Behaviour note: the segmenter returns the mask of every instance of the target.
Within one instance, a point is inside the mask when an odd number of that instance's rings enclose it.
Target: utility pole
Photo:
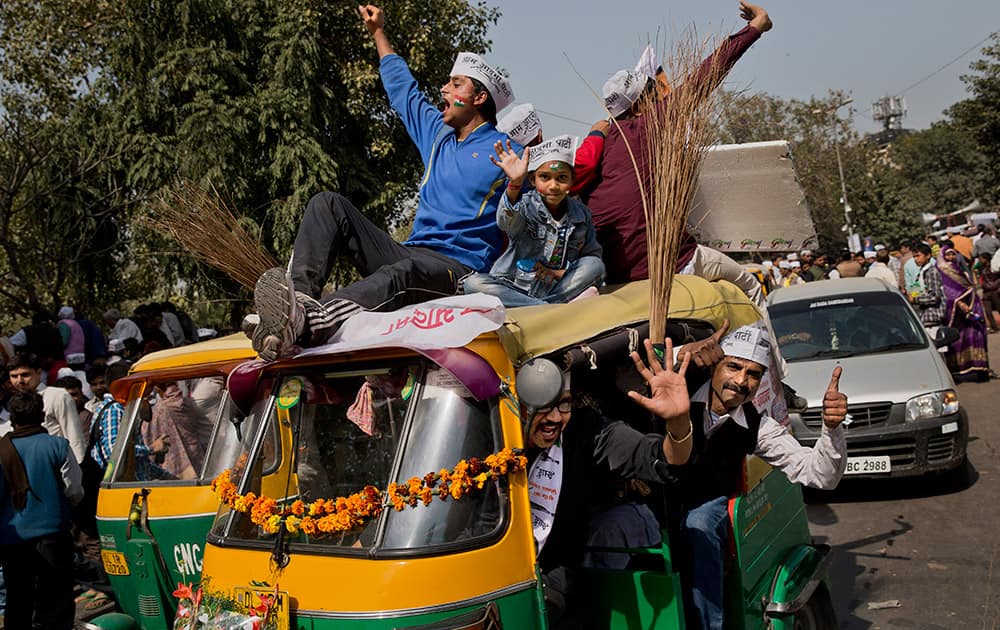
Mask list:
[[[849,98],[826,111],[818,109],[812,111],[818,114],[829,113],[833,120],[834,144],[841,189],[841,203],[843,207],[845,220],[845,229],[848,234],[848,249],[852,252],[860,251],[860,238],[855,232],[851,217],[851,209],[847,199],[846,186],[840,149],[839,130],[839,121],[838,112],[840,108],[849,105],[853,102],[853,98]]]

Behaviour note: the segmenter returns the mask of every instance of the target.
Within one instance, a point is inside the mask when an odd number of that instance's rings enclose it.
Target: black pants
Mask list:
[[[993,313],[1000,312],[1000,290],[988,291],[983,291],[983,303],[988,326],[990,330],[997,330],[997,325]]]
[[[425,248],[404,246],[376,226],[343,196],[332,192],[323,192],[314,196],[308,203],[296,237],[291,268],[292,279],[297,290],[319,300],[323,287],[339,257],[346,256],[364,278],[346,287],[321,302],[328,303],[335,300],[348,300],[367,310],[393,310],[430,299],[457,293],[460,279],[474,270],[447,256]]]
[[[73,543],[68,532],[28,540],[19,544],[0,547],[0,559],[6,584],[7,594],[4,622],[7,629],[29,629],[33,627],[49,630],[68,630],[73,627],[75,612],[73,592]]]

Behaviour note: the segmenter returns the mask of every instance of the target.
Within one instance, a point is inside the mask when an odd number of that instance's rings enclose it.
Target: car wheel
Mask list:
[[[838,626],[830,595],[825,585],[820,585],[814,592],[804,607],[795,614],[794,621],[794,630],[836,630]]]

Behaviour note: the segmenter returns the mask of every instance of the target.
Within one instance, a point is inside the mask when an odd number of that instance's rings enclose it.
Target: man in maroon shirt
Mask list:
[[[640,173],[648,173],[645,119],[639,110],[644,99],[638,98],[607,132],[602,157],[592,167],[599,170],[595,175],[580,172],[580,164],[575,165],[578,178],[597,181],[589,191],[583,191],[583,199],[591,210],[599,241],[604,251],[607,283],[612,284],[648,278],[646,225],[636,171],[626,145],[631,147]],[[711,56],[704,61],[692,81],[708,80],[709,71],[715,63],[726,73],[753,43],[772,26],[769,15],[760,7],[741,1],[741,17],[749,22],[748,26],[727,38]],[[693,259],[697,243],[688,234],[680,251],[676,268],[679,272]],[[668,106],[670,98],[686,86],[681,85],[666,95],[660,106]]]

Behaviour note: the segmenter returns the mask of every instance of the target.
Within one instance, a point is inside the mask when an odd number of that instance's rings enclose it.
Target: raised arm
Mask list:
[[[771,29],[773,25],[767,12],[761,7],[740,0],[740,17],[748,22],[748,26],[725,39],[715,51],[704,60],[693,75],[686,78],[678,90],[697,90],[706,95],[724,80],[729,71],[748,49],[763,33]],[[669,96],[660,103],[666,103],[676,96],[674,91],[674,96]]]
[[[375,42],[378,54],[380,59],[385,56],[395,52],[390,43],[384,31],[384,12],[380,8],[373,5],[359,5],[358,9],[361,17],[366,27],[372,36]]]
[[[649,366],[644,365],[637,352],[632,352],[631,357],[638,372],[649,385],[651,396],[647,397],[633,391],[628,392],[629,397],[639,405],[666,421],[666,434],[662,441],[662,449],[666,462],[671,465],[681,465],[687,462],[691,454],[693,425],[690,416],[690,400],[684,376],[691,359],[691,354],[685,354],[678,369],[674,371],[670,365],[664,367],[656,355],[651,342],[647,339],[645,343],[646,353]],[[665,342],[665,357],[673,357],[672,341],[667,338]]]
[[[819,489],[831,489],[836,487],[847,466],[846,438],[842,424],[847,414],[848,403],[846,395],[838,391],[842,367],[835,368],[823,400],[823,427],[820,437],[812,448],[803,446],[789,433],[787,429],[770,418],[765,418],[760,426],[756,454],[786,474],[790,481]]]

